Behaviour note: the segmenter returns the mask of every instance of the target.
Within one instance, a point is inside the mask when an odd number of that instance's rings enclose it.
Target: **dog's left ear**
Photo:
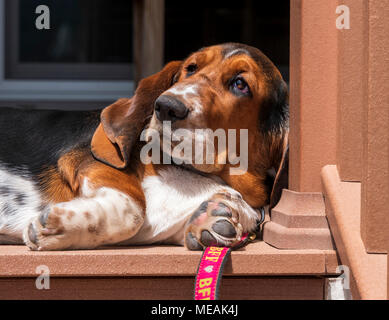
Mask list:
[[[159,72],[140,81],[134,95],[131,99],[122,98],[117,101],[103,110],[100,117],[101,122],[95,132],[91,142],[91,150],[94,157],[99,160],[117,169],[124,169],[128,164],[132,148],[138,140],[142,131],[150,119],[154,109],[154,104],[156,99],[173,84],[175,75],[179,72],[181,65],[181,61],[173,61],[168,64]]]
[[[276,206],[280,199],[282,194],[282,189],[288,189],[288,180],[289,158],[289,151],[288,138],[286,135],[283,147],[281,160],[280,160],[274,181],[270,197],[269,210]]]
[[[273,135],[278,134],[288,126],[289,118],[289,97],[288,86],[282,78],[279,73],[269,84],[269,95],[262,105],[259,116],[260,129],[263,134],[271,134]]]
[[[261,115],[266,117],[266,119],[262,119],[262,123],[265,123],[265,127],[268,133],[271,137],[273,147],[271,151],[272,165],[276,173],[270,197],[270,210],[277,204],[280,199],[283,189],[288,189],[288,176],[289,154],[288,136],[289,126],[289,99],[288,88],[281,76],[275,78],[272,84],[273,86],[272,94],[268,101],[268,106],[267,111]]]

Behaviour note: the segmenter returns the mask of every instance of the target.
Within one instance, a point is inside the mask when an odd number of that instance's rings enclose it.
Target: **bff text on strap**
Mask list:
[[[233,248],[212,246],[205,248],[198,267],[195,284],[194,300],[217,300],[220,283],[224,266],[230,255],[232,249],[240,248],[245,245],[251,240],[255,239],[255,233],[251,234],[246,233],[242,237],[241,241]],[[264,220],[265,215],[263,207],[260,210],[260,220],[258,223],[258,227]]]

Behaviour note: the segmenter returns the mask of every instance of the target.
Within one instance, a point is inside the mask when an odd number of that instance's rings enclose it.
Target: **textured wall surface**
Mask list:
[[[290,100],[290,111],[291,115],[290,124],[290,176],[289,181],[290,189],[296,191],[321,192],[320,178],[320,170],[325,164],[336,164],[336,129],[337,107],[337,41],[336,16],[335,12],[337,5],[337,0],[316,1],[312,0],[297,0],[291,2],[291,51],[290,62],[291,66],[290,89],[291,93]]]
[[[389,0],[369,0],[369,16],[368,23],[369,39],[368,62],[368,89],[367,104],[364,109],[363,148],[362,197],[361,218],[361,235],[367,252],[382,253],[386,252],[386,243],[389,236],[389,87],[389,19]]]

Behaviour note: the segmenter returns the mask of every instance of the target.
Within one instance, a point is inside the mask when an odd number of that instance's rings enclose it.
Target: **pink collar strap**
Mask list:
[[[241,241],[235,246],[233,248],[212,246],[205,249],[201,258],[196,277],[195,284],[195,289],[194,296],[195,300],[217,300],[219,288],[224,266],[231,253],[231,250],[240,248],[247,244],[249,241],[255,239],[255,234],[250,235],[246,233],[242,237]],[[258,229],[265,217],[265,213],[263,208],[260,208],[260,219],[258,222]]]
[[[211,246],[205,249],[201,258],[199,266],[197,272],[195,283],[195,289],[194,296],[195,300],[218,300],[218,290],[220,285],[220,281],[222,277],[223,268],[230,255],[232,248]],[[246,243],[249,238],[247,234],[242,237],[242,242]]]

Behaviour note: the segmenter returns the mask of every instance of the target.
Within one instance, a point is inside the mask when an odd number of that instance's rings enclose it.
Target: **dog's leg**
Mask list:
[[[188,249],[193,250],[203,250],[204,247],[213,245],[220,246],[233,246],[239,242],[243,233],[253,231],[256,229],[259,218],[257,212],[248,205],[242,198],[239,193],[230,190],[226,190],[222,192],[215,194],[210,200],[203,202],[197,210],[192,215],[187,224],[185,232],[185,244]]]
[[[42,212],[38,218],[34,219],[24,231],[23,237],[26,244],[33,250],[51,250],[74,249],[83,249],[94,248],[100,245],[117,243],[130,238],[135,235],[143,223],[144,219],[144,208],[127,194],[111,188],[103,187],[95,189],[90,188],[86,179],[85,180],[80,197],[68,202],[58,203],[50,207],[46,212]]]

